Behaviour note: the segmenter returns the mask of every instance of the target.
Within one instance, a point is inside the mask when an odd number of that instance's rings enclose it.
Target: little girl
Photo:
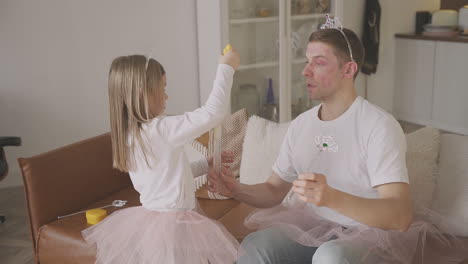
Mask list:
[[[195,168],[191,168],[184,150],[184,146],[205,132],[220,124],[227,113],[227,103],[230,97],[234,71],[239,66],[240,60],[238,53],[232,49],[220,58],[213,89],[205,105],[195,111],[176,116],[164,116],[167,97],[166,90],[166,76],[163,67],[156,60],[139,55],[118,57],[113,62],[110,69],[108,83],[110,107],[111,133],[114,168],[128,172],[134,187],[139,193],[142,206],[132,207],[115,212],[100,223],[81,232],[86,241],[97,245],[97,263],[157,263],[172,264],[191,263],[195,264],[210,263],[234,263],[237,257],[238,243],[221,224],[204,216],[197,212],[193,177],[208,172],[208,161],[197,162]],[[224,161],[229,160],[229,155],[224,155]]]

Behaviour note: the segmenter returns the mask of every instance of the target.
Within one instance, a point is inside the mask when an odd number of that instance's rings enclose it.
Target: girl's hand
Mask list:
[[[236,70],[240,65],[240,56],[238,52],[234,49],[232,49],[225,54],[220,56],[219,59],[219,64],[225,64],[229,65]]]
[[[234,153],[232,152],[227,151],[223,151],[221,154],[221,162],[222,164],[226,164],[233,163],[234,161]],[[211,155],[210,154],[207,158],[207,160],[209,167],[212,167],[213,165],[213,156]]]
[[[225,196],[225,197],[234,198],[239,191],[240,184],[232,174],[231,168],[223,166],[221,170],[221,173],[217,174],[213,168],[210,169],[208,173],[208,187],[209,191]]]

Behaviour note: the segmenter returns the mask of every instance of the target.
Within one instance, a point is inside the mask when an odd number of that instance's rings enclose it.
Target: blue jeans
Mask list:
[[[308,247],[297,243],[289,239],[277,229],[272,228],[252,233],[245,238],[242,242],[241,247],[246,252],[238,259],[237,264],[329,264],[356,264],[360,263],[361,258],[368,248],[364,244],[351,241],[341,241],[333,240],[326,242],[319,247]]]

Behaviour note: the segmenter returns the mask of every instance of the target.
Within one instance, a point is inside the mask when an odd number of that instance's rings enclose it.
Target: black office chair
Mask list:
[[[10,146],[20,146],[21,144],[21,138],[17,137],[0,137],[0,181],[4,179],[7,175],[8,171],[8,166],[5,154],[3,147]],[[5,215],[0,215],[0,222],[3,223],[6,219]]]

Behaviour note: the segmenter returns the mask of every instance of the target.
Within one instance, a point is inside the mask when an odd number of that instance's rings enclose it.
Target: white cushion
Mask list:
[[[437,160],[440,142],[440,133],[438,129],[429,127],[425,127],[406,135],[407,143],[407,152],[406,157],[412,200],[416,208],[421,207],[430,208],[433,200],[433,196],[438,172]]]
[[[201,159],[206,158],[207,154],[206,156],[207,151],[205,147],[203,145],[196,141],[194,141],[189,144],[184,145],[184,149],[189,162],[190,163],[201,160]]]
[[[254,115],[248,119],[247,129],[244,140],[241,163],[240,170],[240,182],[247,184],[255,184],[265,182],[272,173],[272,167],[277,158],[283,139],[287,131],[290,122],[279,124]]]
[[[443,134],[441,137],[441,146],[439,162],[440,173],[435,191],[435,196],[432,209],[447,217],[449,222],[449,227],[454,234],[461,236],[468,236],[468,136],[463,136],[452,134]]]

